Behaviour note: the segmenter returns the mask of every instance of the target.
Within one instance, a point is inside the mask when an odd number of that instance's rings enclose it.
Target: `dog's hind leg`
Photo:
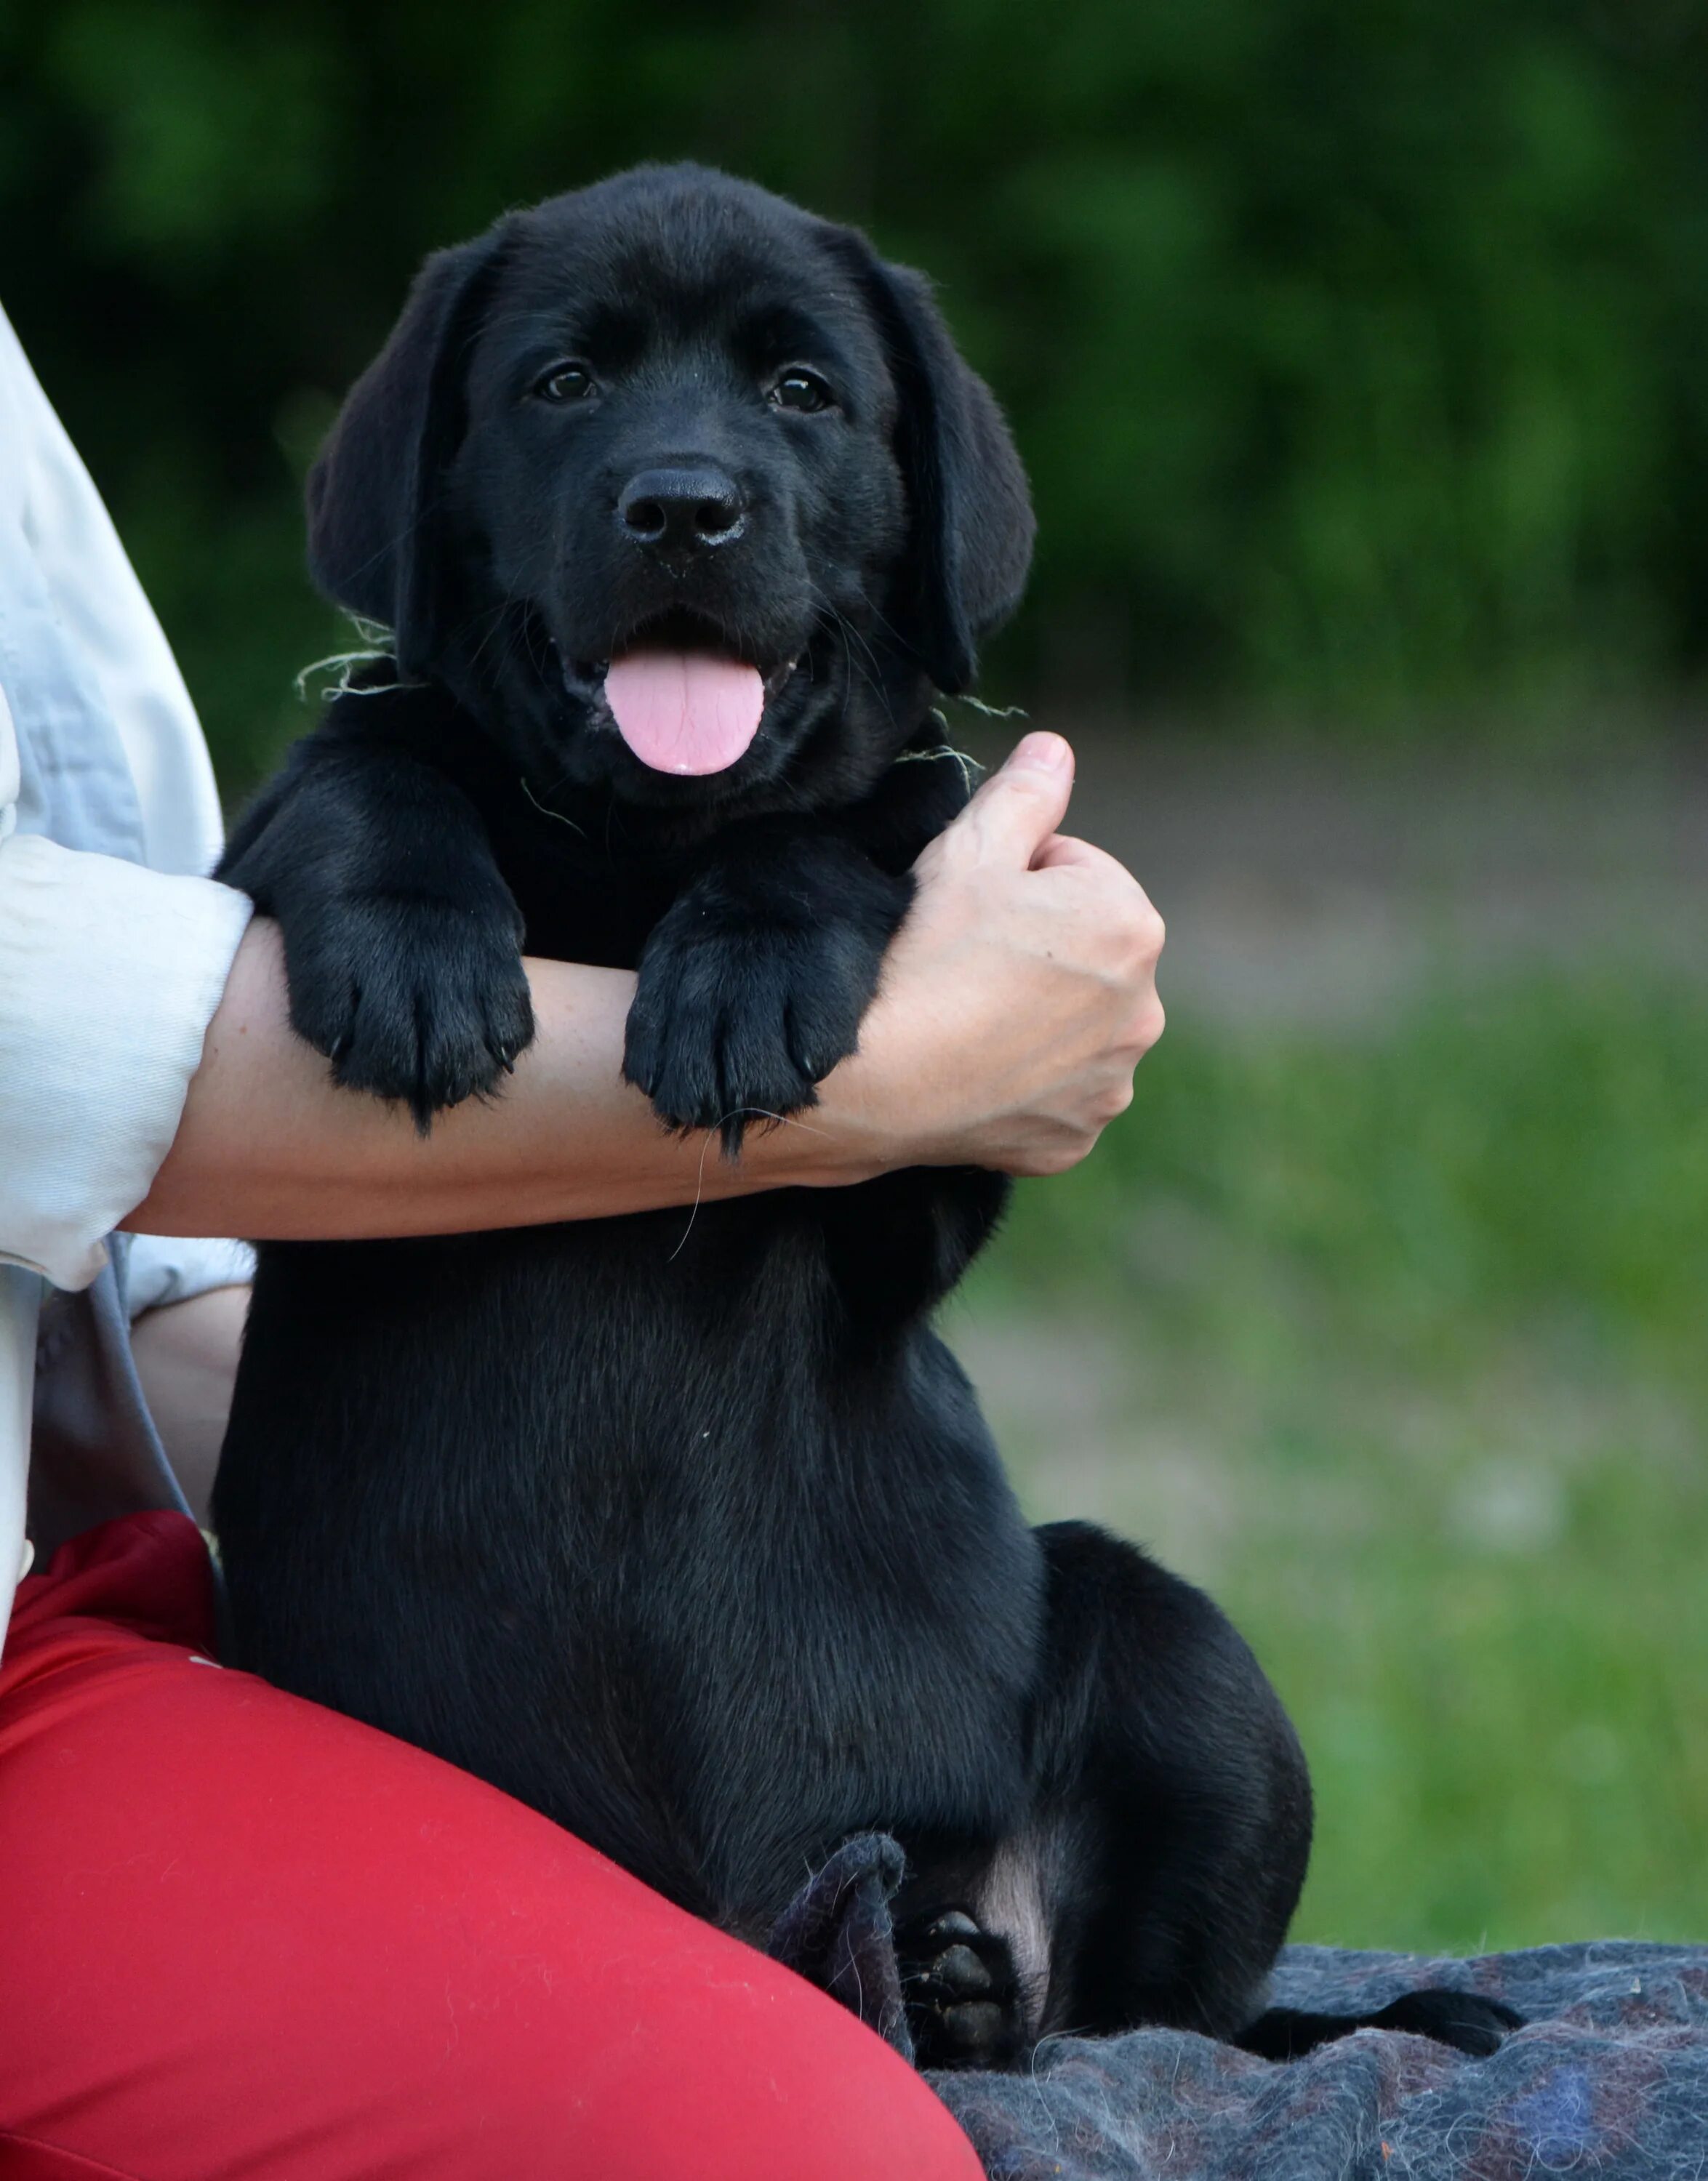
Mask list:
[[[1044,1653],[1030,1728],[1030,1807],[1003,1839],[953,1854],[915,1851],[915,1874],[898,1899],[898,1930],[913,2032],[925,2064],[1005,2065],[1052,2032],[1111,2032],[1142,2024],[1170,2024],[1230,2038],[1252,2019],[1304,1880],[1312,1814],[1306,1763],[1283,1709],[1242,1640],[1209,1599],[1129,1545],[1086,1524],[1058,1524],[1039,1531],[1049,1582]]]
[[[1233,2040],[1243,2050],[1274,2060],[1291,2060],[1361,2029],[1390,2029],[1429,2038],[1473,2057],[1484,2057],[1495,2051],[1511,2031],[1524,2025],[1525,2018],[1502,2002],[1456,1988],[1436,1986],[1407,1992],[1379,2010],[1363,2014],[1335,2014],[1281,2007],[1268,2009]]]
[[[1049,1979],[1040,2023],[1041,2033],[1164,2024],[1230,2037],[1255,2013],[1304,1882],[1313,1813],[1306,1759],[1284,1709],[1243,1639],[1209,1598],[1129,1544],[1085,1523],[1056,1523],[1038,1532],[1048,1574],[1047,1654],[1032,1727],[1033,1832],[1043,1853],[1050,1934]]]
[[[1195,2029],[1280,2061],[1363,2027],[1408,2031],[1477,2056],[1493,2051],[1520,2018],[1479,1995],[1436,1988],[1407,1993],[1372,2014],[1335,2015],[1260,2007],[1305,1876],[1312,1829],[1306,1761],[1284,1710],[1247,1648],[1212,1601],[1130,1546],[1088,1525],[1061,1523],[1037,1532],[1048,1575],[1044,1658],[1030,1725],[1028,1808],[1022,1821],[982,1849],[923,1855],[898,1900],[898,1935],[910,2024],[924,2065],[1011,2065],[1048,2034],[1106,2034],[1150,2024]]]
[[[1112,2030],[1149,2023],[1197,2029],[1273,2058],[1288,2058],[1365,2026],[1423,2035],[1474,2057],[1492,2052],[1522,2018],[1480,1995],[1439,1987],[1407,1992],[1373,2013],[1335,2015],[1259,2007],[1303,1883],[1311,1841],[1311,1798],[1304,1756],[1280,1703],[1243,1641],[1208,1598],[1120,1542],[1086,1525],[1062,1524],[1038,1532],[1048,1571],[1047,1666],[1034,1726],[1032,1853],[1049,1919],[1049,1978],[1041,2030]]]

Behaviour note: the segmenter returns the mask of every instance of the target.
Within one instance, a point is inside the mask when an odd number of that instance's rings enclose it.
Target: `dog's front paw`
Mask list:
[[[401,903],[381,897],[340,900],[312,916],[288,920],[285,931],[291,1021],[300,1035],[329,1057],[339,1085],[406,1103],[424,1134],[434,1113],[494,1089],[534,1034],[531,1001],[516,937],[506,921],[439,903]]]
[[[643,957],[627,1029],[624,1074],[647,1096],[666,1125],[682,1130],[720,1129],[727,1153],[735,1155],[750,1121],[785,1116],[816,1102],[815,1085],[855,1048],[860,1022],[875,984],[878,960],[858,935],[835,928],[707,931],[691,894],[677,903],[655,929]]]

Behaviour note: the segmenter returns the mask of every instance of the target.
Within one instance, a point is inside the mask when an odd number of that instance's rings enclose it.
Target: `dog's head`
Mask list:
[[[976,639],[1013,610],[1027,571],[1033,525],[1024,474],[994,400],[957,355],[923,279],[878,259],[864,237],[725,175],[688,167],[639,169],[503,218],[485,237],[429,259],[386,346],[354,388],[308,482],[311,570],[334,602],[390,628],[404,675],[440,680],[530,770],[646,805],[732,809],[848,792],[871,778],[917,723],[923,687],[956,693],[972,678]]]

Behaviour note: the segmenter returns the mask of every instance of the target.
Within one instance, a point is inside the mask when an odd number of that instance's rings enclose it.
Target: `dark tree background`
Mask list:
[[[1701,0],[735,0],[725,3],[289,0],[0,0],[0,295],[109,500],[186,667],[230,787],[242,787],[297,722],[290,674],[337,638],[300,574],[299,478],[340,394],[381,338],[421,254],[482,227],[500,210],[644,157],[709,158],[871,228],[886,249],[934,273],[962,342],[1010,406],[1037,489],[1043,535],[1032,598],[996,665],[1007,693],[1138,710],[1160,698],[1226,715],[1339,720],[1374,734],[1407,723],[1561,719],[1671,695],[1697,673],[1708,639],[1708,19]]]

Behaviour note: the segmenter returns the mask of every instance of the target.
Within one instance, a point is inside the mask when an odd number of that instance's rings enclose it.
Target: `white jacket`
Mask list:
[[[96,1296],[102,1282],[130,1311],[246,1276],[233,1245],[136,1241],[128,1247],[123,1294],[108,1259],[110,1231],[145,1195],[175,1135],[188,1085],[251,910],[246,897],[204,877],[220,850],[220,816],[210,764],[182,678],[93,486],[0,313],[0,1632],[22,1563],[37,1319],[51,1289]],[[108,1486],[79,1500],[94,1513],[171,1502],[162,1463],[114,1423]],[[82,1431],[97,1469],[104,1459],[99,1419]],[[108,1397],[85,1387],[84,1411]]]

